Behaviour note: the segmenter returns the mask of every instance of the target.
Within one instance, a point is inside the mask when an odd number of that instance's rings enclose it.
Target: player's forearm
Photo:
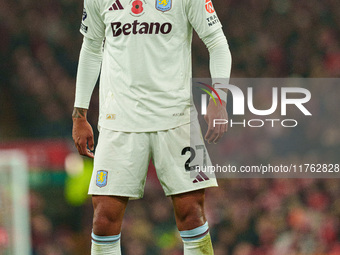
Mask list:
[[[102,58],[101,47],[101,40],[94,41],[84,38],[80,54],[77,75],[76,84],[75,107],[80,108],[88,109],[93,91],[95,85],[98,79],[100,71]]]
[[[229,81],[231,69],[231,61],[232,63],[229,47],[227,43],[223,44],[221,44],[210,50],[210,70],[214,86],[218,83],[225,84],[225,85],[229,84]],[[219,89],[216,89],[221,97],[223,101],[227,102],[226,101],[228,90],[229,89],[223,88]]]
[[[222,31],[223,30],[218,30],[204,38],[202,38],[207,47],[209,51],[210,59],[210,70],[211,76],[213,80],[213,84],[220,83],[224,84],[229,82],[230,75],[231,71],[232,59],[227,40],[226,39]],[[229,91],[226,89],[221,89],[226,93]]]

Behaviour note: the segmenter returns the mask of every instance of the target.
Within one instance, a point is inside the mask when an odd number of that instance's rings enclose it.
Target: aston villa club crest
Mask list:
[[[165,12],[170,10],[172,6],[172,0],[156,0],[156,9],[160,11]]]
[[[96,181],[96,185],[101,188],[102,187],[106,186],[107,184],[108,172],[103,170],[99,170],[101,171],[97,171]]]

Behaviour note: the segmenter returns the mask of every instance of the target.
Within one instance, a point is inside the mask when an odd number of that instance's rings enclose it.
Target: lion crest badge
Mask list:
[[[156,9],[160,11],[165,12],[170,10],[172,6],[172,0],[156,0]]]
[[[101,188],[102,187],[106,186],[107,185],[108,173],[107,171],[101,170],[99,171],[97,171],[96,181],[96,185]]]

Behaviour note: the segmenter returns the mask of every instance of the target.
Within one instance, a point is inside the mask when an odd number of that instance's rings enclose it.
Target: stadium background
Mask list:
[[[72,177],[65,172],[63,161],[68,153],[75,152],[71,139],[71,114],[73,106],[76,68],[82,37],[78,32],[82,10],[82,2],[74,0],[45,1],[19,0],[0,0],[0,7],[0,104],[0,132],[1,148],[20,147],[30,156],[30,194],[29,200],[33,255],[89,254],[92,210],[90,201],[81,196],[90,164],[86,161],[82,177]],[[339,228],[340,206],[340,184],[339,180],[293,179],[229,179],[220,181],[220,188],[209,191],[206,205],[216,254],[232,255],[287,254],[335,255],[340,253]],[[214,4],[228,39],[233,58],[232,77],[340,77],[340,3],[336,0],[302,0],[298,1],[282,0],[241,1],[235,0],[215,0]],[[251,164],[260,157],[274,158],[281,153],[288,162],[292,158],[319,158],[334,161],[339,159],[340,129],[337,105],[340,88],[334,87],[332,91],[320,87],[313,88],[312,94],[317,96],[324,108],[316,112],[316,118],[332,119],[332,123],[327,130],[314,121],[306,133],[290,134],[274,140],[264,132],[252,137],[248,132],[235,135],[228,134],[229,148],[221,148],[229,158],[237,158]],[[181,242],[176,230],[170,201],[165,198],[152,173],[145,191],[145,199],[132,202],[128,205],[122,236],[123,254],[180,254]],[[208,53],[196,35],[193,44],[193,77],[209,77]],[[95,126],[98,108],[97,89],[92,100],[89,121]],[[282,150],[277,150],[274,143],[283,143]],[[0,242],[0,250],[5,248],[6,242]],[[287,138],[295,140],[292,145]]]

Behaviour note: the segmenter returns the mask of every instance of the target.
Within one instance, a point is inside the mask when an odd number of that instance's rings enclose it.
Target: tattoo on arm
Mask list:
[[[85,118],[87,110],[82,108],[74,108],[74,110],[72,114],[72,117],[75,118]]]

